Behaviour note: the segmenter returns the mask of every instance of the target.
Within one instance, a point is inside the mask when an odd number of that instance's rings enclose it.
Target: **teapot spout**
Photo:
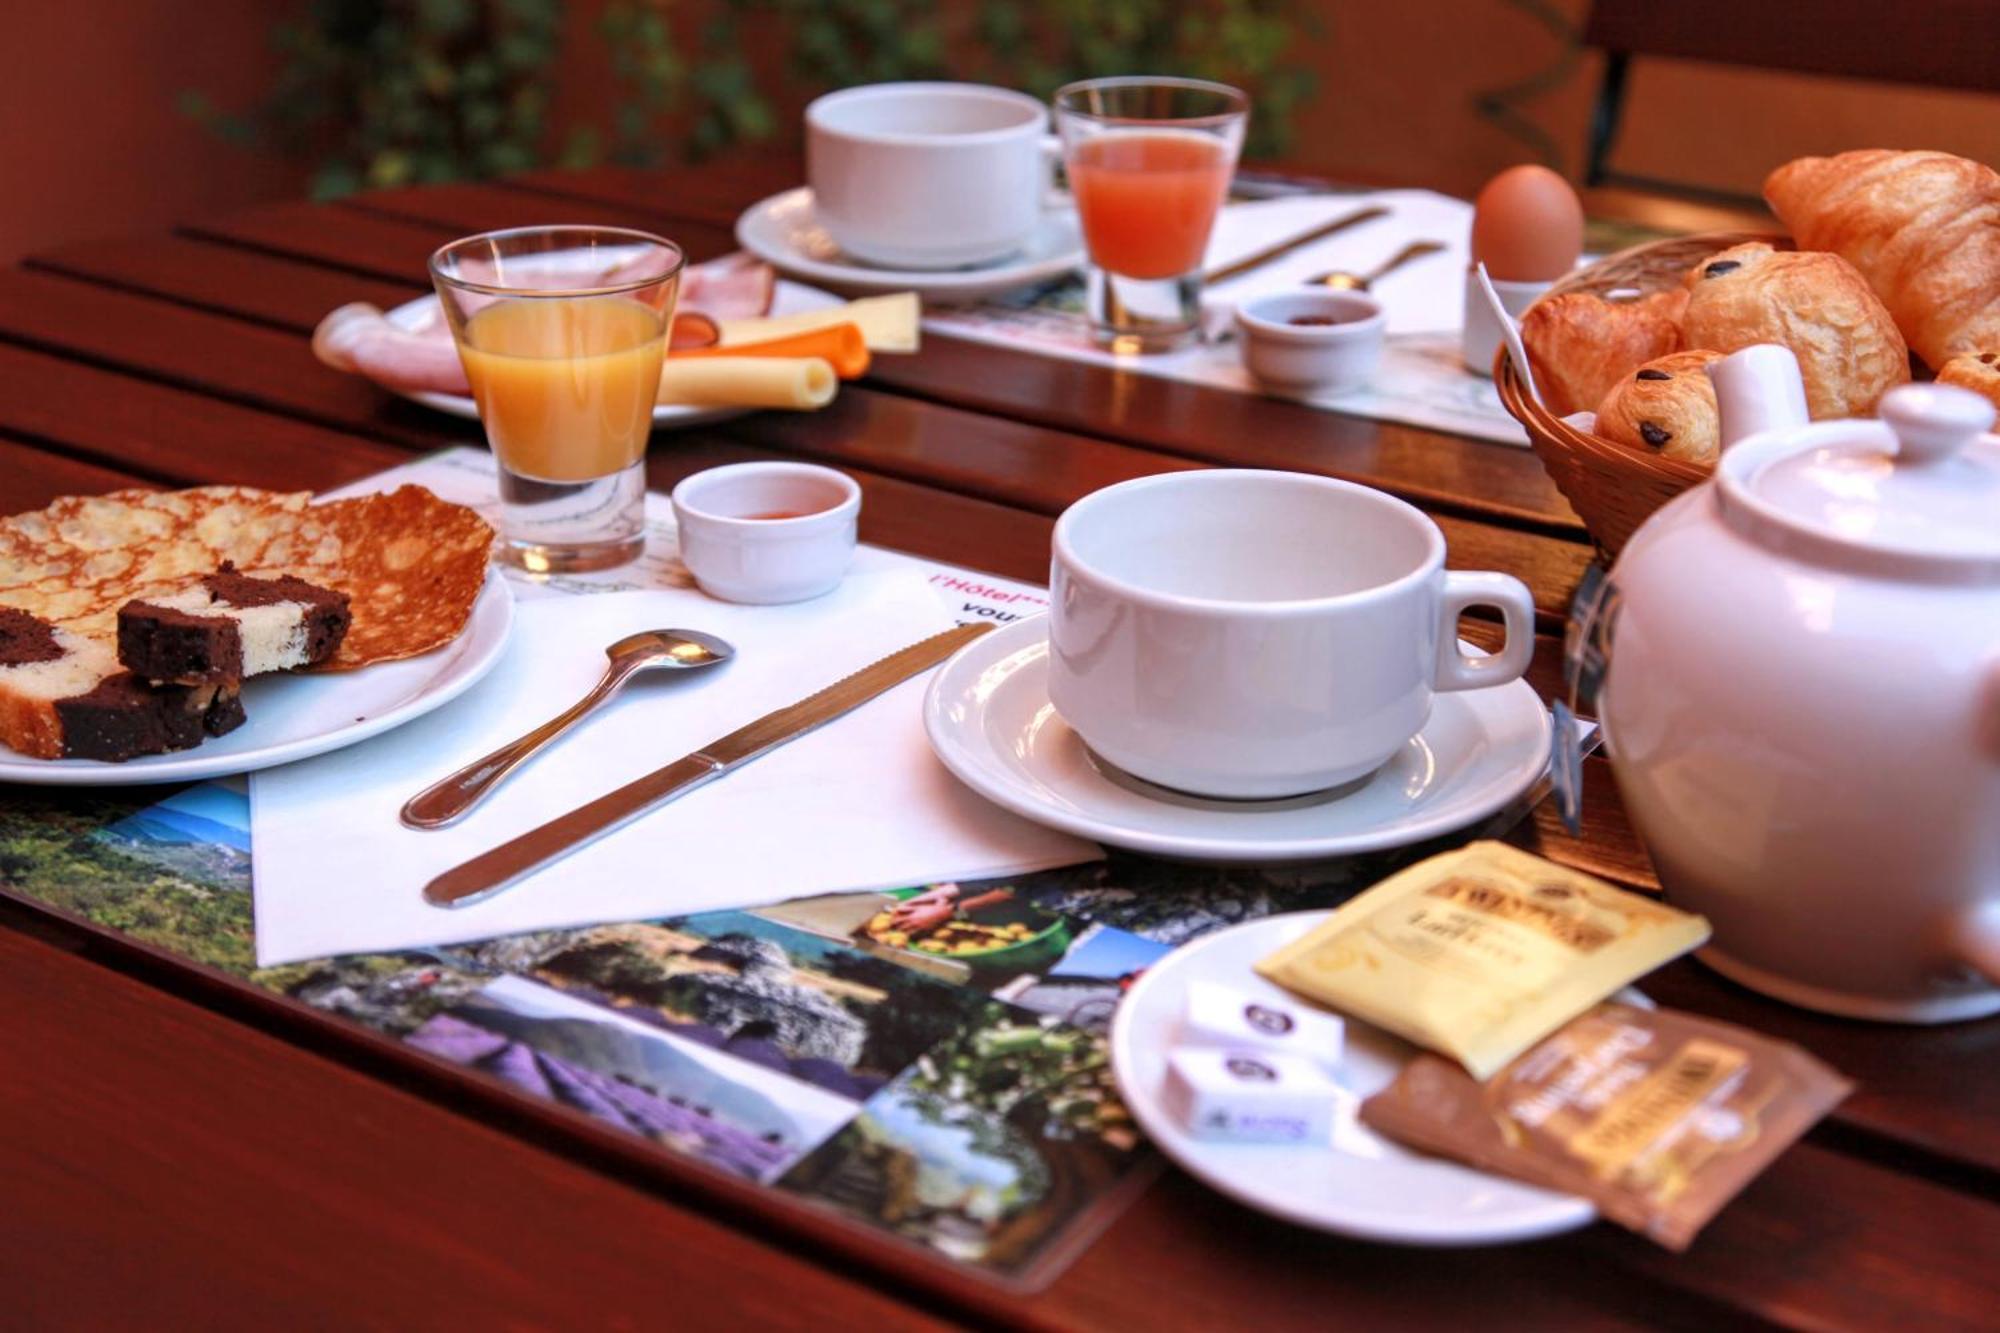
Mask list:
[[[1788,429],[1805,425],[1809,421],[1804,384],[1796,358],[1790,349],[1776,344],[1757,344],[1710,363],[1707,370],[1716,391],[1721,447],[1726,450],[1744,438],[1769,430]]]

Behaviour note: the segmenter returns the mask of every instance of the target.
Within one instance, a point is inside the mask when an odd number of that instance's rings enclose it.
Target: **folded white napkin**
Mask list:
[[[344,953],[386,951],[522,932],[762,904],[788,897],[998,875],[1095,859],[1096,847],[1018,819],[963,788],[933,757],[922,730],[921,705],[927,677],[918,678],[569,856],[494,898],[459,910],[431,908],[419,892],[435,875],[953,623],[919,573],[852,574],[834,594],[794,606],[744,608],[688,590],[648,590],[523,601],[505,655],[487,679],[454,703],[366,744],[253,776],[251,787],[257,951],[260,966]],[[396,813],[414,792],[545,720],[585,692],[604,668],[602,646],[638,629],[689,627],[721,635],[739,650],[730,664],[693,673],[643,673],[611,704],[507,781],[459,825],[429,833],[403,829]]]
[[[1472,207],[1468,202],[1425,190],[1393,190],[1364,194],[1295,196],[1229,205],[1221,212],[1207,251],[1206,268],[1230,264],[1268,245],[1309,232],[1316,227],[1370,205],[1386,206],[1388,215],[1343,230],[1205,291],[1204,308],[1210,319],[1229,314],[1236,304],[1254,297],[1298,288],[1309,278],[1335,269],[1363,274],[1415,239],[1437,240],[1450,248],[1416,259],[1382,279],[1369,293],[1384,305],[1390,335],[1457,330],[1462,326]]]

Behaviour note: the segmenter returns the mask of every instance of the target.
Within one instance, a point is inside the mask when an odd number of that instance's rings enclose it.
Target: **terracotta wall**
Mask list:
[[[165,226],[177,218],[298,192],[301,175],[284,165],[226,146],[175,109],[175,99],[183,89],[205,89],[226,103],[248,102],[266,86],[270,71],[269,22],[285,7],[270,0],[5,0],[0,17],[0,262],[74,238]]]
[[[1323,2],[1315,6],[1324,33],[1310,47],[1321,81],[1321,93],[1303,119],[1299,157],[1308,164],[1466,191],[1529,151],[1472,108],[1479,94],[1530,80],[1560,59],[1563,45],[1520,5],[1502,0],[1424,0],[1399,4]],[[1640,60],[1631,67],[1625,125],[1613,163],[1625,171],[1753,195],[1770,168],[1793,156],[1867,146],[1943,148],[2000,165],[2000,98],[1674,62]],[[1589,113],[1603,65],[1587,53],[1560,87],[1525,104],[1524,110],[1555,138],[1573,174],[1583,167]],[[1579,28],[1588,0],[1557,0],[1557,5]],[[1920,22],[1922,4],[1899,9],[1897,21]]]
[[[218,142],[173,109],[177,92],[199,87],[231,105],[252,100],[270,78],[269,26],[290,0],[8,0],[0,33],[0,261],[74,238],[161,227],[192,214],[299,193],[303,173]],[[1308,168],[1465,191],[1529,151],[1472,108],[1478,94],[1533,77],[1561,56],[1559,41],[1510,0],[1432,0],[1387,5],[1368,0],[1319,0],[1311,5],[1323,31],[1304,48],[1320,70],[1321,92],[1302,120],[1296,159]],[[1620,166],[1671,179],[1751,193],[1768,167],[1794,154],[1866,145],[1937,146],[2000,163],[2000,98],[1658,62],[1636,68]],[[1573,170],[1579,166],[1598,63],[1585,56],[1562,85],[1523,107],[1559,144]],[[590,22],[594,0],[575,0],[570,84],[601,82],[602,58]],[[1582,15],[1588,0],[1557,0],[1572,20]],[[558,107],[596,100],[570,94]]]

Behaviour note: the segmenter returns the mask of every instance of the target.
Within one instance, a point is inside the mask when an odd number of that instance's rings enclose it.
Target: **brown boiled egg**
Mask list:
[[[1476,198],[1470,249],[1474,263],[1484,263],[1491,278],[1502,281],[1549,282],[1571,271],[1582,252],[1584,214],[1579,198],[1567,181],[1550,169],[1537,165],[1520,165],[1492,177]]]

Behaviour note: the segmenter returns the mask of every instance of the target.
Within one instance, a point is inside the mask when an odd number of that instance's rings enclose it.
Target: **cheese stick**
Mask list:
[[[858,299],[839,306],[793,314],[744,319],[724,319],[719,322],[722,345],[761,342],[849,322],[859,327],[869,350],[876,352],[916,352],[920,339],[920,301],[915,293],[905,292]]]
[[[686,358],[670,355],[663,364],[657,400],[662,405],[714,407],[748,407],[810,409],[826,405],[837,391],[838,379],[831,365],[823,358],[708,357]]]

